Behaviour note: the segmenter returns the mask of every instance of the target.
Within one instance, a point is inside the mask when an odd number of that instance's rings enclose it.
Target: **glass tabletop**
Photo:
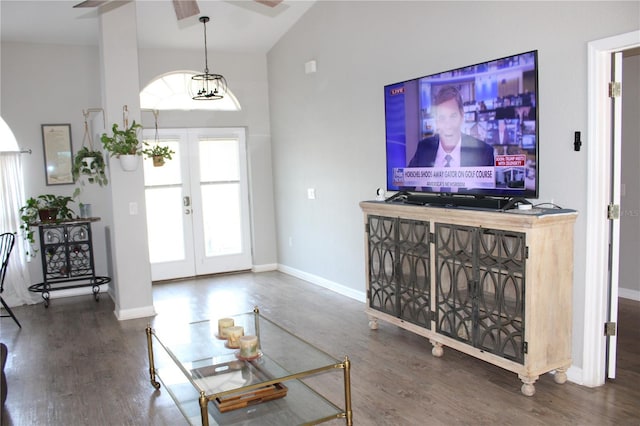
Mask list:
[[[154,333],[158,342],[164,347],[168,354],[198,391],[202,391],[207,396],[224,394],[246,388],[256,388],[266,384],[294,378],[298,375],[306,375],[316,370],[322,371],[340,363],[340,361],[287,331],[256,312],[251,312],[229,317],[234,319],[234,325],[243,327],[245,335],[253,335],[258,337],[259,352],[257,358],[245,359],[240,357],[239,348],[230,348],[227,341],[218,335],[218,320],[208,320],[173,326]]]

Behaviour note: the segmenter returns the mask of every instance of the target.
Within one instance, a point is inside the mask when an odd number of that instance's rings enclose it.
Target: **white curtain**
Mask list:
[[[25,203],[21,157],[21,152],[0,152],[0,233],[11,232],[17,232],[15,244],[11,254],[8,269],[6,273],[2,297],[9,306],[37,303],[40,299],[36,293],[29,292],[28,287],[32,284],[28,268],[25,242],[19,230],[20,224],[19,208]]]

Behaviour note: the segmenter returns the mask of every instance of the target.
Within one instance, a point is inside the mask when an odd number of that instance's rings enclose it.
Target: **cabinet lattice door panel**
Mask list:
[[[430,267],[429,222],[374,216],[369,216],[368,224],[369,240],[369,293],[370,307],[426,328],[431,329],[430,308]]]
[[[520,363],[524,363],[525,344],[524,339],[524,313],[525,263],[526,255],[525,234],[500,230],[435,223],[436,276],[437,332],[451,337],[483,350]]]
[[[475,281],[475,275],[473,258],[476,227],[435,224],[435,243],[436,251],[435,258],[437,321],[436,330],[442,334],[446,335],[469,344],[473,343],[473,325],[474,309],[471,290]]]
[[[79,224],[74,224],[43,227],[43,248],[45,257],[44,268],[45,278],[48,280],[61,280],[65,279],[89,276],[93,276],[93,260],[91,254],[90,242],[91,238],[91,230],[88,223],[83,223]]]
[[[368,221],[369,255],[369,269],[368,267],[370,285],[369,292],[370,307],[372,308],[395,316],[398,311],[396,300],[397,286],[394,276],[395,272],[395,263],[397,247],[395,235],[397,219],[377,216],[370,216]]]
[[[429,222],[419,221],[400,218],[398,222],[398,267],[397,271],[399,310],[398,317],[402,319],[427,328],[431,329],[430,306],[431,302],[430,293],[430,271]]]

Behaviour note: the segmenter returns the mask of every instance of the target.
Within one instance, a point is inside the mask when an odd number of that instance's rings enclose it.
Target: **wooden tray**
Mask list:
[[[254,390],[217,398],[213,401],[217,408],[222,413],[264,402],[284,397],[287,393],[288,388],[281,383],[277,383],[265,386]]]
[[[245,377],[249,376],[263,382],[272,378],[256,364],[239,360],[197,368],[191,371],[193,379],[203,388],[217,388],[221,390],[239,388],[256,382]],[[281,383],[269,384],[250,391],[241,391],[211,400],[221,413],[284,397],[287,393],[287,387]]]

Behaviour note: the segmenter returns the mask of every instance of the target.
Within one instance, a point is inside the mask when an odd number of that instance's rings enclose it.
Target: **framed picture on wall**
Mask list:
[[[71,134],[71,124],[42,124],[42,133],[44,154],[46,185],[52,185],[73,184],[72,165],[73,160]]]

